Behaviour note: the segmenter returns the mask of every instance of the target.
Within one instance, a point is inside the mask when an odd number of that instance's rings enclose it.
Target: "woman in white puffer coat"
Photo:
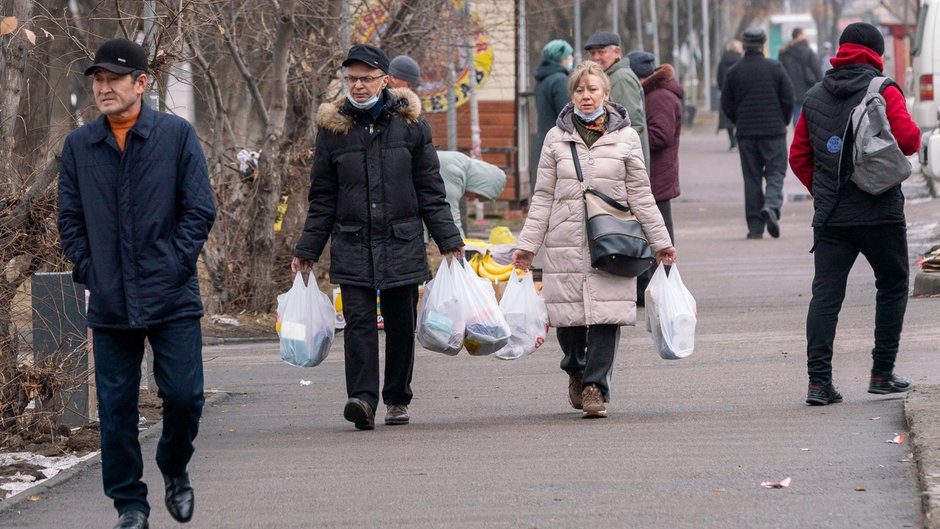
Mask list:
[[[623,106],[609,101],[610,83],[599,64],[586,60],[572,71],[567,85],[573,102],[565,107],[545,139],[540,156],[537,181],[526,221],[513,256],[515,265],[528,270],[536,252],[544,248],[543,291],[551,325],[557,328],[557,336],[564,354],[560,367],[569,374],[569,400],[574,409],[581,409],[585,418],[606,417],[611,371],[618,345],[621,326],[635,324],[635,278],[617,276],[591,267],[586,235],[582,190],[572,158],[570,143],[575,142],[586,188],[591,187],[629,206],[643,228],[658,262],[667,265],[673,264],[677,255],[651,192],[640,141]]]

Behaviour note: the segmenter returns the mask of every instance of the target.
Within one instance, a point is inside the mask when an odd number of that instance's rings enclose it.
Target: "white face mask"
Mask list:
[[[372,108],[378,101],[378,94],[376,94],[371,97],[364,102],[357,102],[347,90],[346,97],[349,103],[356,108],[362,110],[366,110]]]
[[[592,113],[588,115],[585,114],[576,107],[574,109],[574,113],[580,118],[585,121],[590,122],[594,121],[598,118],[605,113],[605,108],[606,107],[602,106],[596,110]]]
[[[561,64],[568,72],[572,72],[573,66],[574,61],[573,56],[569,56],[569,58],[567,62],[562,62]]]

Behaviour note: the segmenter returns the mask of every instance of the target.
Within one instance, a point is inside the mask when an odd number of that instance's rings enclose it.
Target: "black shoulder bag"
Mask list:
[[[651,267],[655,260],[641,225],[628,207],[622,205],[610,196],[589,187],[585,188],[584,181],[575,143],[571,141],[570,146],[577,177],[581,185],[585,211],[586,230],[592,267],[618,276],[635,277],[641,274]]]

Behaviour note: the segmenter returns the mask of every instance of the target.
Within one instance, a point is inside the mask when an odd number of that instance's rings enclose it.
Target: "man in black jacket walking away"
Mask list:
[[[780,236],[779,218],[783,200],[783,184],[787,163],[786,128],[790,120],[793,104],[793,86],[780,62],[763,57],[763,51],[766,35],[761,28],[749,28],[743,32],[745,55],[728,73],[721,94],[721,109],[735,125],[744,180],[746,220],[748,228],[747,239],[761,239],[765,228],[774,239]]]
[[[376,290],[380,292],[386,339],[386,364],[382,398],[387,407],[386,425],[408,424],[413,366],[418,285],[431,278],[426,256],[422,222],[426,225],[442,253],[463,258],[463,242],[446,202],[437,153],[432,145],[430,127],[421,117],[420,99],[409,89],[387,89],[389,62],[385,52],[368,45],[355,45],[349,51],[344,63],[347,92],[334,102],[321,104],[316,118],[319,129],[312,171],[307,219],[293,255],[292,270],[310,269],[319,259],[328,239],[331,243],[330,281],[340,285],[346,324],[344,335],[345,365],[348,400],[344,408],[344,417],[362,431],[374,429],[374,413],[379,401],[378,331],[376,325]]]
[[[792,39],[781,51],[779,55],[780,61],[789,76],[794,88],[794,103],[792,115],[794,126],[797,121],[806,91],[822,79],[819,59],[810,46],[802,28],[795,28],[792,32]]]

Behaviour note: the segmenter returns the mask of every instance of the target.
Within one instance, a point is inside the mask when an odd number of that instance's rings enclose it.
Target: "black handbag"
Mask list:
[[[571,142],[570,147],[577,176],[582,188],[582,197],[584,201],[587,238],[592,267],[618,276],[637,277],[651,267],[655,260],[645,234],[639,222],[628,207],[622,205],[610,196],[589,187],[585,189],[582,172],[575,143]]]

